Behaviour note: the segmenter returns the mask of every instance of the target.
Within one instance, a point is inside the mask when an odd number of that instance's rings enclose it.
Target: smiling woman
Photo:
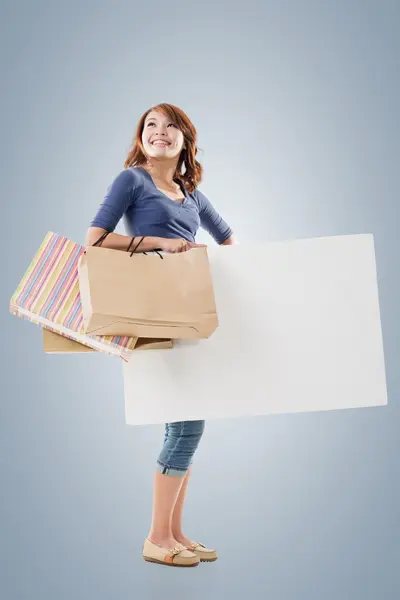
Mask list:
[[[173,158],[184,149],[184,136],[182,132],[178,127],[175,121],[171,122],[167,116],[154,110],[149,113],[145,120],[142,135],[142,143],[145,152],[150,159],[165,158],[169,157]],[[171,187],[167,187],[164,181],[156,176],[158,175],[153,172],[152,178],[158,188],[170,198],[175,201],[183,201],[185,197],[179,184],[173,181]]]
[[[168,117],[156,111],[151,111],[145,121],[142,137],[142,141],[145,151],[149,157],[155,157],[169,156],[173,157],[183,149],[184,145],[184,137],[182,131],[178,129],[176,122],[170,122]]]
[[[187,116],[180,108],[167,104],[161,104],[148,110],[139,121],[131,149],[125,162],[125,169],[119,173],[111,184],[87,232],[86,245],[92,245],[105,233],[110,232],[101,244],[105,247],[126,251],[130,246],[135,251],[141,252],[160,249],[166,252],[183,252],[197,246],[195,237],[199,227],[204,228],[218,244],[229,245],[234,243],[233,232],[208,199],[198,188],[202,178],[203,168],[196,159],[197,150],[197,131]],[[194,455],[204,430],[205,421],[186,421],[166,424],[164,443],[158,458],[154,482],[153,518],[150,530],[143,547],[143,558],[148,561],[178,566],[196,566],[201,561],[214,561],[217,557],[217,552],[185,536],[182,530],[182,511]],[[115,234],[114,229],[123,217],[128,235]],[[141,237],[140,248],[132,244],[135,237]]]
[[[177,107],[167,104],[160,104],[144,114],[139,121],[131,152],[129,153],[125,162],[125,167],[153,163],[153,171],[161,161],[165,164],[166,160],[170,159],[170,166],[175,168],[171,179],[177,179],[182,181],[189,192],[193,192],[201,181],[203,169],[196,159],[197,150],[197,131],[185,113]],[[166,147],[160,144],[161,140],[166,143]],[[181,172],[184,164],[185,172]]]

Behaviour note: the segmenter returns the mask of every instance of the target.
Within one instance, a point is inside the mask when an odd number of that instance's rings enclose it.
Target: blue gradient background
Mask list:
[[[1,402],[0,597],[5,600],[165,598],[272,598],[276,600],[393,600],[400,596],[399,317],[399,120],[400,6],[398,1],[288,1],[218,4],[178,2],[47,2],[10,1],[1,3],[1,207],[2,225]],[[120,171],[140,114],[160,100],[180,105],[197,125],[205,175],[202,187],[244,243],[254,238],[282,239],[365,232],[375,234],[389,398],[388,407],[209,422],[197,456],[185,512],[186,534],[219,549],[220,561],[188,571],[147,564],[141,558],[141,546],[150,524],[153,468],[163,438],[163,426],[135,427],[125,426],[122,372],[119,360],[99,354],[76,356],[47,356],[42,352],[40,328],[7,314],[9,299],[48,229],[83,243],[86,228],[112,178]]]

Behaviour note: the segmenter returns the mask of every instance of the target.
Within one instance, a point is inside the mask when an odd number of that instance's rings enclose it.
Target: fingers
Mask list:
[[[178,245],[176,245],[172,246],[170,251],[179,253],[181,252],[185,252],[191,249],[192,248],[202,247],[206,247],[206,244],[204,244],[192,242],[187,241],[183,239],[180,239]]]
[[[180,239],[179,241],[179,245],[174,246],[172,250],[172,252],[180,253],[185,251],[188,250],[187,242],[183,239]]]
[[[202,244],[183,240],[183,244],[182,245],[178,251],[180,252],[184,252],[188,251],[193,248],[204,247],[206,247],[206,244]]]
[[[206,247],[207,246],[206,244],[191,242],[187,242],[190,248],[202,247]]]

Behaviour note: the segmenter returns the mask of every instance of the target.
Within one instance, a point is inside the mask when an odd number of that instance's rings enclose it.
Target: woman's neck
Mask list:
[[[151,175],[154,179],[172,186],[174,182],[174,178],[176,170],[176,162],[164,161],[149,161],[148,165],[144,165],[144,167]]]

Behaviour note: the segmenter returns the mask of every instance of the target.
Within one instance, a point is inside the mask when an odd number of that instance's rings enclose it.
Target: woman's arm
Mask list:
[[[192,243],[180,238],[168,238],[145,236],[136,236],[132,242],[132,236],[127,236],[110,232],[100,244],[101,247],[119,250],[142,253],[153,250],[159,250],[171,253],[178,253],[187,251],[192,248],[204,246],[202,244]],[[99,227],[89,227],[86,237],[86,246],[91,246],[95,244],[107,230]]]
[[[126,251],[131,243],[130,251],[132,251],[141,240],[141,236],[136,237],[131,245],[132,237],[112,232],[111,231],[101,243],[100,247]],[[156,237],[145,237],[136,251],[143,252],[159,249],[163,249],[165,239]],[[90,227],[87,231],[85,242],[86,246],[93,246],[100,237],[108,230],[100,227]]]
[[[219,245],[233,245],[238,243],[235,237],[232,235],[226,240]]]
[[[124,214],[132,203],[135,202],[135,198],[143,183],[130,169],[125,169],[116,176],[108,188],[103,200],[86,233],[85,245],[90,246],[95,244],[105,232],[109,232],[105,239],[100,243],[101,247],[126,251],[131,244],[130,251],[132,251],[142,238],[138,236],[131,245],[132,237],[130,236],[114,233],[115,228]],[[163,249],[165,244],[165,239],[154,237],[146,237],[140,244],[137,251],[140,252],[150,251],[156,249]]]
[[[226,222],[217,211],[206,196],[198,190],[196,190],[195,195],[198,201],[199,213],[202,228],[204,228],[213,238],[219,245],[232,245],[236,243],[231,227]]]

